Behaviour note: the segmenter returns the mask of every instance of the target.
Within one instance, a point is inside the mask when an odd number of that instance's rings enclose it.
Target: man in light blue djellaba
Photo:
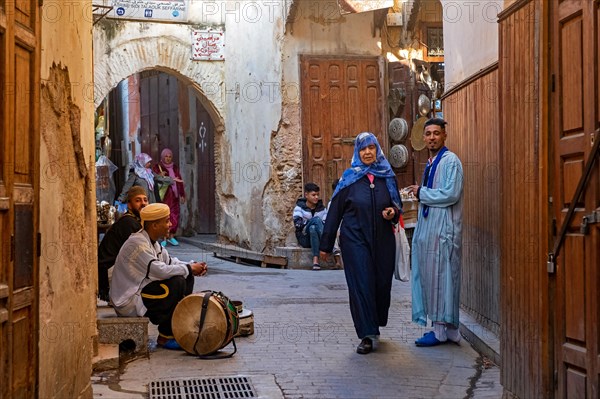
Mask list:
[[[424,139],[429,152],[429,160],[424,173],[422,185],[413,185],[408,188],[419,200],[419,215],[412,242],[412,320],[426,327],[428,318],[433,322],[433,329],[414,342],[418,346],[434,346],[449,341],[457,343],[461,340],[459,330],[459,315],[461,271],[463,170],[459,158],[445,147],[446,136],[445,121],[440,118],[431,118],[425,124]]]

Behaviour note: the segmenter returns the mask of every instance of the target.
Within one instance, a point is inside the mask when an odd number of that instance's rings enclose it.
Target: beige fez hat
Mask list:
[[[142,223],[146,221],[153,221],[161,219],[166,217],[170,215],[170,210],[167,204],[159,203],[153,203],[144,207],[140,212]]]

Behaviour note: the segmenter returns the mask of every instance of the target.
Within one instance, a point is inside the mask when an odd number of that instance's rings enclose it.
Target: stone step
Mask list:
[[[98,344],[115,344],[119,346],[121,353],[127,353],[133,357],[148,357],[148,327],[149,319],[145,317],[118,317],[112,308],[107,308],[97,308],[97,318],[98,340]]]
[[[311,270],[313,265],[312,258],[312,253],[310,248],[305,248],[294,246],[288,246],[284,247],[275,247],[275,255],[278,256],[287,258],[287,269],[300,269]],[[331,269],[336,268],[332,258],[330,262],[320,262],[321,267],[325,269]]]
[[[93,357],[92,361],[93,371],[100,371],[113,370],[119,367],[119,344],[99,344],[97,350],[97,354]]]

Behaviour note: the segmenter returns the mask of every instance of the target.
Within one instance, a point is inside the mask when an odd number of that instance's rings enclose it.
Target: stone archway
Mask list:
[[[120,81],[138,72],[150,69],[156,69],[168,72],[192,87],[197,91],[199,100],[209,113],[218,131],[224,130],[224,96],[222,92],[222,83],[224,79],[223,62],[195,61],[190,60],[190,42],[186,43],[168,36],[137,38],[120,43],[116,46],[101,40],[94,43],[94,102],[96,107]]]
[[[172,36],[133,37],[125,42],[120,35],[107,39],[106,31],[98,30],[95,34],[94,48],[102,50],[94,52],[94,102],[97,107],[109,93],[118,86],[120,82],[140,72],[154,70],[164,72],[176,78],[189,89],[195,98],[213,131],[212,142],[213,151],[217,148],[225,130],[224,123],[224,112],[225,98],[222,84],[224,75],[222,62],[199,62],[190,60],[190,43]],[[187,168],[180,165],[186,186],[186,195],[197,200],[187,203],[187,212],[183,212],[181,221],[183,230],[189,232],[193,229],[198,231],[197,220],[201,220],[199,215],[207,212],[203,207],[200,211],[198,204],[210,202],[205,198],[201,201],[197,196],[201,194],[215,197],[216,189],[215,182],[220,169],[219,152],[213,152],[210,158],[210,187],[206,190],[200,190],[198,185],[203,181],[199,175],[200,161],[193,150]],[[214,207],[214,199],[212,199],[213,207],[209,209],[211,226],[215,226],[219,213]],[[194,140],[188,140],[191,144],[195,145]],[[211,227],[213,234],[215,228]]]

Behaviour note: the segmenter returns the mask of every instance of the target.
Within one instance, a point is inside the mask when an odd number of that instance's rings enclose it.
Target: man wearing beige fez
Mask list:
[[[131,235],[119,251],[114,267],[110,289],[110,299],[118,315],[126,317],[146,316],[152,323],[158,325],[159,334],[156,344],[167,349],[180,349],[172,334],[171,319],[176,306],[182,298],[193,292],[194,276],[204,276],[208,270],[205,262],[185,263],[169,255],[166,249],[161,246],[158,240],[168,235],[171,226],[169,206],[161,203],[152,203],[143,208],[140,213],[143,229]]]

